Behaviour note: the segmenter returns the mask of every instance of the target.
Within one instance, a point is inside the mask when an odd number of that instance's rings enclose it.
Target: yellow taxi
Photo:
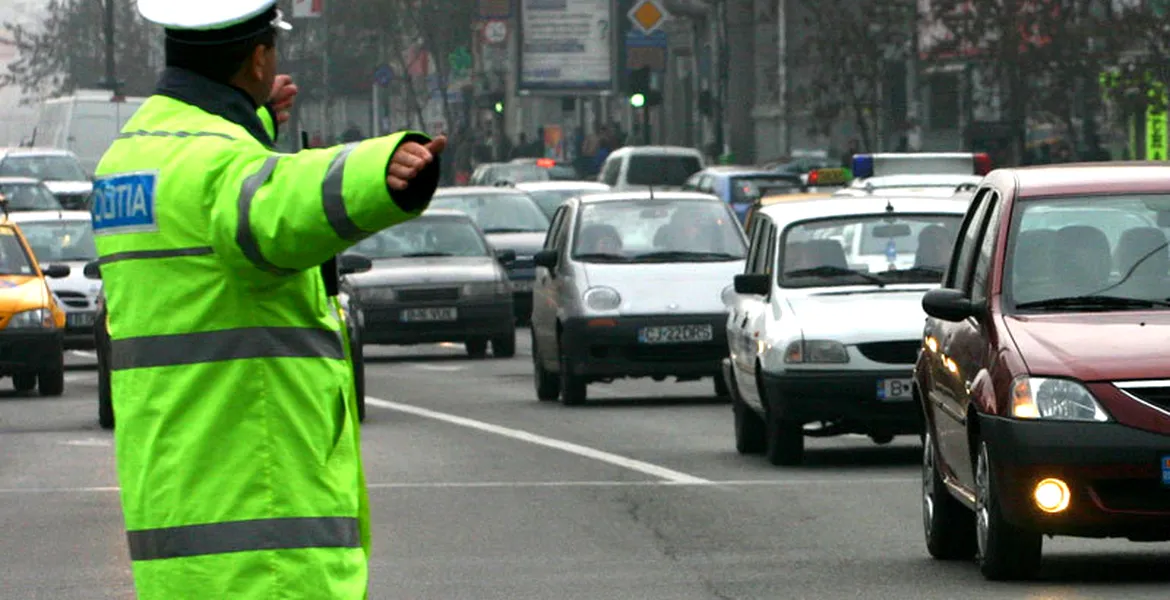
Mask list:
[[[777,204],[786,202],[822,199],[834,196],[832,192],[805,192],[803,193],[797,193],[767,196],[759,199],[748,209],[744,219],[744,230],[749,232],[752,218],[757,211],[763,208]]]
[[[42,268],[19,227],[8,220],[6,209],[0,216],[0,378],[10,377],[17,392],[29,392],[37,389],[42,396],[61,396],[64,391],[64,334],[66,315],[48,286],[46,279],[68,277],[71,268],[64,265],[49,265]],[[0,211],[7,208],[0,196]]]

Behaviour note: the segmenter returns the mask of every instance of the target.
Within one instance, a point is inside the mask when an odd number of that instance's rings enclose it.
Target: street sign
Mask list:
[[[321,17],[324,11],[324,0],[293,0],[292,7],[292,18],[314,18]]]
[[[668,39],[666,31],[660,30],[647,34],[632,29],[627,35],[625,40],[626,54],[626,70],[632,70],[648,66],[654,72],[662,72],[666,70],[668,46]]]
[[[393,72],[390,66],[386,64],[383,64],[376,69],[374,73],[374,80],[376,84],[382,87],[385,87],[389,85],[393,79]]]
[[[630,11],[628,15],[635,31],[648,35],[656,31],[668,20],[669,16],[664,7],[656,0],[639,0]]]
[[[486,22],[483,27],[483,37],[485,42],[489,44],[502,44],[507,41],[508,31],[507,22],[500,20],[492,20]]]

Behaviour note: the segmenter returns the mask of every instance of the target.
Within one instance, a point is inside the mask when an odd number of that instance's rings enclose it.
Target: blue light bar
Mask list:
[[[873,155],[867,154],[859,154],[853,156],[852,163],[852,174],[855,179],[867,178],[874,176],[874,159]]]

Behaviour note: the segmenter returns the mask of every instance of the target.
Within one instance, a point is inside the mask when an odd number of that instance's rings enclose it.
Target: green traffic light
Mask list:
[[[630,105],[636,108],[639,108],[645,105],[646,98],[644,94],[635,94],[630,97]]]
[[[502,102],[499,102],[495,103],[494,108],[495,112],[499,113],[503,113],[504,109],[504,105]]]

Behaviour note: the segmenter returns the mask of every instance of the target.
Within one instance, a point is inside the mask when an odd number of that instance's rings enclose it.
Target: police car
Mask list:
[[[854,155],[852,162],[853,179],[849,186],[836,193],[842,196],[886,195],[909,196],[936,196],[951,197],[960,187],[978,184],[992,169],[991,157],[985,153],[879,153]]]

